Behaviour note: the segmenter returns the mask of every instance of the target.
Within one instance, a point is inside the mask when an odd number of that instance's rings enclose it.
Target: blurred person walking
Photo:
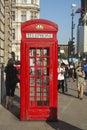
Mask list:
[[[84,87],[85,81],[84,77],[85,79],[85,74],[81,66],[78,66],[76,70],[77,76],[77,86],[78,94],[78,98],[83,99]]]
[[[86,60],[83,65],[83,69],[85,73],[85,79],[87,79],[87,65]]]
[[[58,89],[62,89],[62,93],[64,93],[64,74],[65,72],[64,63],[61,63],[61,64],[58,69]]]
[[[67,93],[68,89],[68,81],[69,73],[68,68],[68,64],[65,64],[65,69],[64,78],[64,82],[65,90]]]
[[[14,66],[14,62],[13,59],[9,59],[6,67],[5,67],[5,73],[6,73],[6,82],[5,83],[6,83],[6,107],[8,109],[9,108],[9,104],[11,106],[13,105],[14,93],[15,92],[15,88],[17,83],[19,82],[19,80],[17,76],[18,73],[18,71],[17,71],[16,67]],[[9,102],[9,99],[10,99],[10,102]],[[10,104],[9,103],[10,103]]]
[[[71,62],[69,66],[69,80],[71,77],[73,81],[75,81],[74,77],[74,73],[75,69],[74,62]]]

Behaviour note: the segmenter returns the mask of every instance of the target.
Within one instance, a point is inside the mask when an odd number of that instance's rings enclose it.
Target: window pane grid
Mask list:
[[[31,107],[34,106],[48,106],[49,104],[49,95],[50,97],[49,90],[50,90],[49,87],[49,49],[47,48],[30,48],[29,55],[29,60],[30,58],[29,62],[30,78],[30,95],[29,93],[30,99],[30,103],[31,101],[30,105]]]
[[[15,11],[12,11],[12,20],[15,21]]]

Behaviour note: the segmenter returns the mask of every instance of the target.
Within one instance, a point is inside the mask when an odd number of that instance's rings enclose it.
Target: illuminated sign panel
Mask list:
[[[26,38],[53,38],[53,34],[46,34],[40,33],[42,34],[37,33],[39,34],[33,33],[26,33]]]

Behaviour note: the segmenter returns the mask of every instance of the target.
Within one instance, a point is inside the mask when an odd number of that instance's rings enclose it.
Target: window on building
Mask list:
[[[37,2],[39,1],[35,0],[35,4],[37,4]]]
[[[34,4],[34,0],[31,0],[31,4]]]
[[[31,14],[30,19],[37,19],[37,12],[35,12],[31,11]]]
[[[15,4],[16,2],[16,0],[12,0],[12,4]]]
[[[27,0],[21,0],[21,3],[27,3]]]
[[[31,0],[31,4],[37,4],[38,1],[36,0]]]
[[[15,11],[12,11],[12,20],[15,21]]]
[[[15,39],[15,29],[12,29],[12,39]]]
[[[21,21],[26,21],[26,11],[22,11],[21,14]]]

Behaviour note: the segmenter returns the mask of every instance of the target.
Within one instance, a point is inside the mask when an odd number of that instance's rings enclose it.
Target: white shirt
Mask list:
[[[72,65],[70,65],[70,69],[73,69],[75,67]]]
[[[58,70],[58,80],[64,80],[64,76],[65,68],[63,68],[59,67]],[[62,72],[63,72],[63,74],[59,73]]]

